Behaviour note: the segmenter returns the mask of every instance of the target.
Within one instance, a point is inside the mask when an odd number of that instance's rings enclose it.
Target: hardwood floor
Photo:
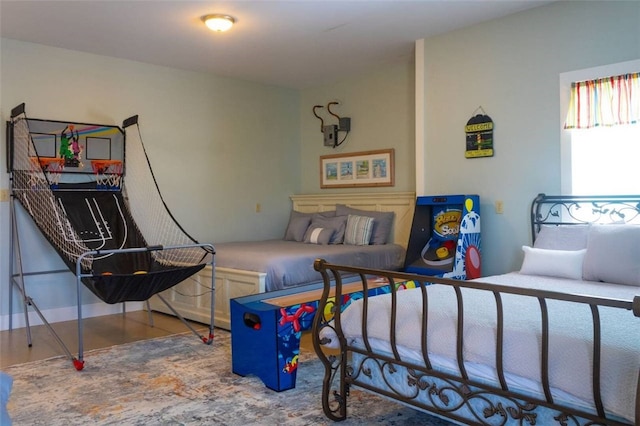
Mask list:
[[[190,331],[180,320],[175,317],[153,311],[154,327],[150,326],[147,311],[134,311],[127,313],[88,318],[83,321],[83,337],[84,351],[108,347],[126,343]],[[0,370],[7,366],[59,356],[66,354],[44,325],[31,326],[32,346],[28,347],[25,328],[20,328],[9,331],[0,331]],[[76,320],[51,324],[73,355],[77,356],[78,349],[77,324]],[[301,344],[301,350],[313,354],[313,348],[310,333],[303,333]],[[208,325],[191,322],[192,326],[200,333],[208,336]]]
[[[130,342],[190,331],[180,320],[170,315],[154,312],[153,316],[154,326],[149,326],[148,311],[135,311],[118,314],[89,318],[83,320],[83,339],[84,351],[112,346]],[[28,347],[25,327],[7,331],[0,331],[0,369],[13,365],[66,354],[44,325],[31,326],[32,346]],[[76,321],[52,323],[52,326],[74,356],[78,355],[78,334]],[[208,326],[200,323],[191,323],[196,330],[204,335],[208,335]]]

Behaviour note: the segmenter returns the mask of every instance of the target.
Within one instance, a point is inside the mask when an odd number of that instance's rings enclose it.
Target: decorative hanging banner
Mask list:
[[[493,145],[493,121],[488,115],[478,114],[469,119],[465,127],[466,139],[466,147],[465,158],[491,157],[494,154]]]

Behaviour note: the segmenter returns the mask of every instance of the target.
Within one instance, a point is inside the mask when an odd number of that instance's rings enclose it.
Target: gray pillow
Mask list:
[[[284,240],[289,241],[295,241],[299,242],[303,241],[305,233],[311,222],[312,214],[307,213],[303,213],[293,210],[292,209],[290,216],[289,222],[284,236]]]
[[[336,215],[350,215],[348,214],[372,217],[374,221],[371,240],[370,244],[378,245],[385,244],[389,241],[394,218],[394,212],[381,212],[361,210],[352,208],[338,203],[336,206]]]
[[[334,210],[330,210],[332,211],[325,211],[321,212],[313,213],[313,215],[317,215],[328,218],[331,217],[335,217],[336,215],[336,211]]]
[[[306,243],[328,245],[331,238],[334,233],[334,229],[330,228],[323,228],[316,225],[310,225],[306,231],[304,237],[304,242]]]
[[[347,217],[346,215],[342,216],[326,217],[320,213],[317,213],[312,216],[311,226],[314,226],[324,228],[329,228],[333,230],[333,234],[329,243],[332,244],[342,244],[344,239],[344,235],[346,226]]]
[[[295,210],[291,210],[289,222],[284,236],[284,240],[289,241],[295,241],[299,242],[303,241],[305,232],[310,224],[313,217],[316,215],[324,217],[335,217],[335,210],[322,212],[308,213],[300,212]]]

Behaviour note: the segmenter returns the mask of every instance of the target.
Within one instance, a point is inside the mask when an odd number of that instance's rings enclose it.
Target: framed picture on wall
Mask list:
[[[337,154],[322,156],[320,158],[320,188],[351,187],[363,187],[394,186],[394,149],[386,149],[382,150],[368,151],[355,153]]]

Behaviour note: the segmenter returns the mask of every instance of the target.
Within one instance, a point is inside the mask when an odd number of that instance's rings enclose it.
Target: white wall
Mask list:
[[[494,274],[519,269],[522,257],[520,247],[531,242],[529,223],[529,210],[532,199],[540,192],[555,194],[561,191],[560,148],[561,113],[559,109],[559,75],[564,72],[640,58],[640,2],[558,2],[473,27],[424,40],[424,92],[416,96],[424,96],[426,107],[425,133],[424,142],[424,186],[427,193],[478,193],[481,198],[483,258],[483,275]],[[494,158],[465,159],[464,125],[480,105],[494,121]],[[497,215],[493,207],[496,200],[504,201],[504,214]]]
[[[130,116],[138,114],[141,133],[160,188],[169,207],[183,227],[199,241],[216,244],[224,241],[277,238],[283,235],[290,208],[289,195],[300,192],[299,95],[297,91],[83,53],[6,39],[1,39],[0,104],[3,143],[0,162],[0,188],[8,188],[4,143],[4,122],[9,120],[11,108],[25,101],[28,117],[117,125]],[[61,309],[75,305],[75,283],[71,274],[66,277],[44,277],[36,280],[32,294],[39,294],[41,309]],[[0,204],[0,311],[4,325],[7,315],[9,215],[8,202]],[[23,251],[29,253],[27,267],[62,265],[53,251],[36,232],[23,243]],[[256,203],[261,203],[261,213],[256,213]]]
[[[411,191],[415,190],[414,133],[415,129],[414,110],[414,58],[404,57],[392,64],[384,64],[378,69],[354,78],[348,78],[328,85],[302,90],[300,99],[301,153],[301,188],[304,193],[358,192]],[[319,158],[323,155],[357,152],[389,148],[395,148],[395,183],[394,187],[320,189],[320,171]],[[320,130],[320,121],[312,113],[313,105],[323,105],[325,108],[316,111],[325,119],[325,124],[337,124],[337,120],[329,115],[326,111],[326,105],[333,100],[341,103],[331,109],[340,116],[351,117],[351,131],[344,144],[336,148],[323,146],[323,136]],[[343,133],[339,133],[339,138],[343,138]]]

